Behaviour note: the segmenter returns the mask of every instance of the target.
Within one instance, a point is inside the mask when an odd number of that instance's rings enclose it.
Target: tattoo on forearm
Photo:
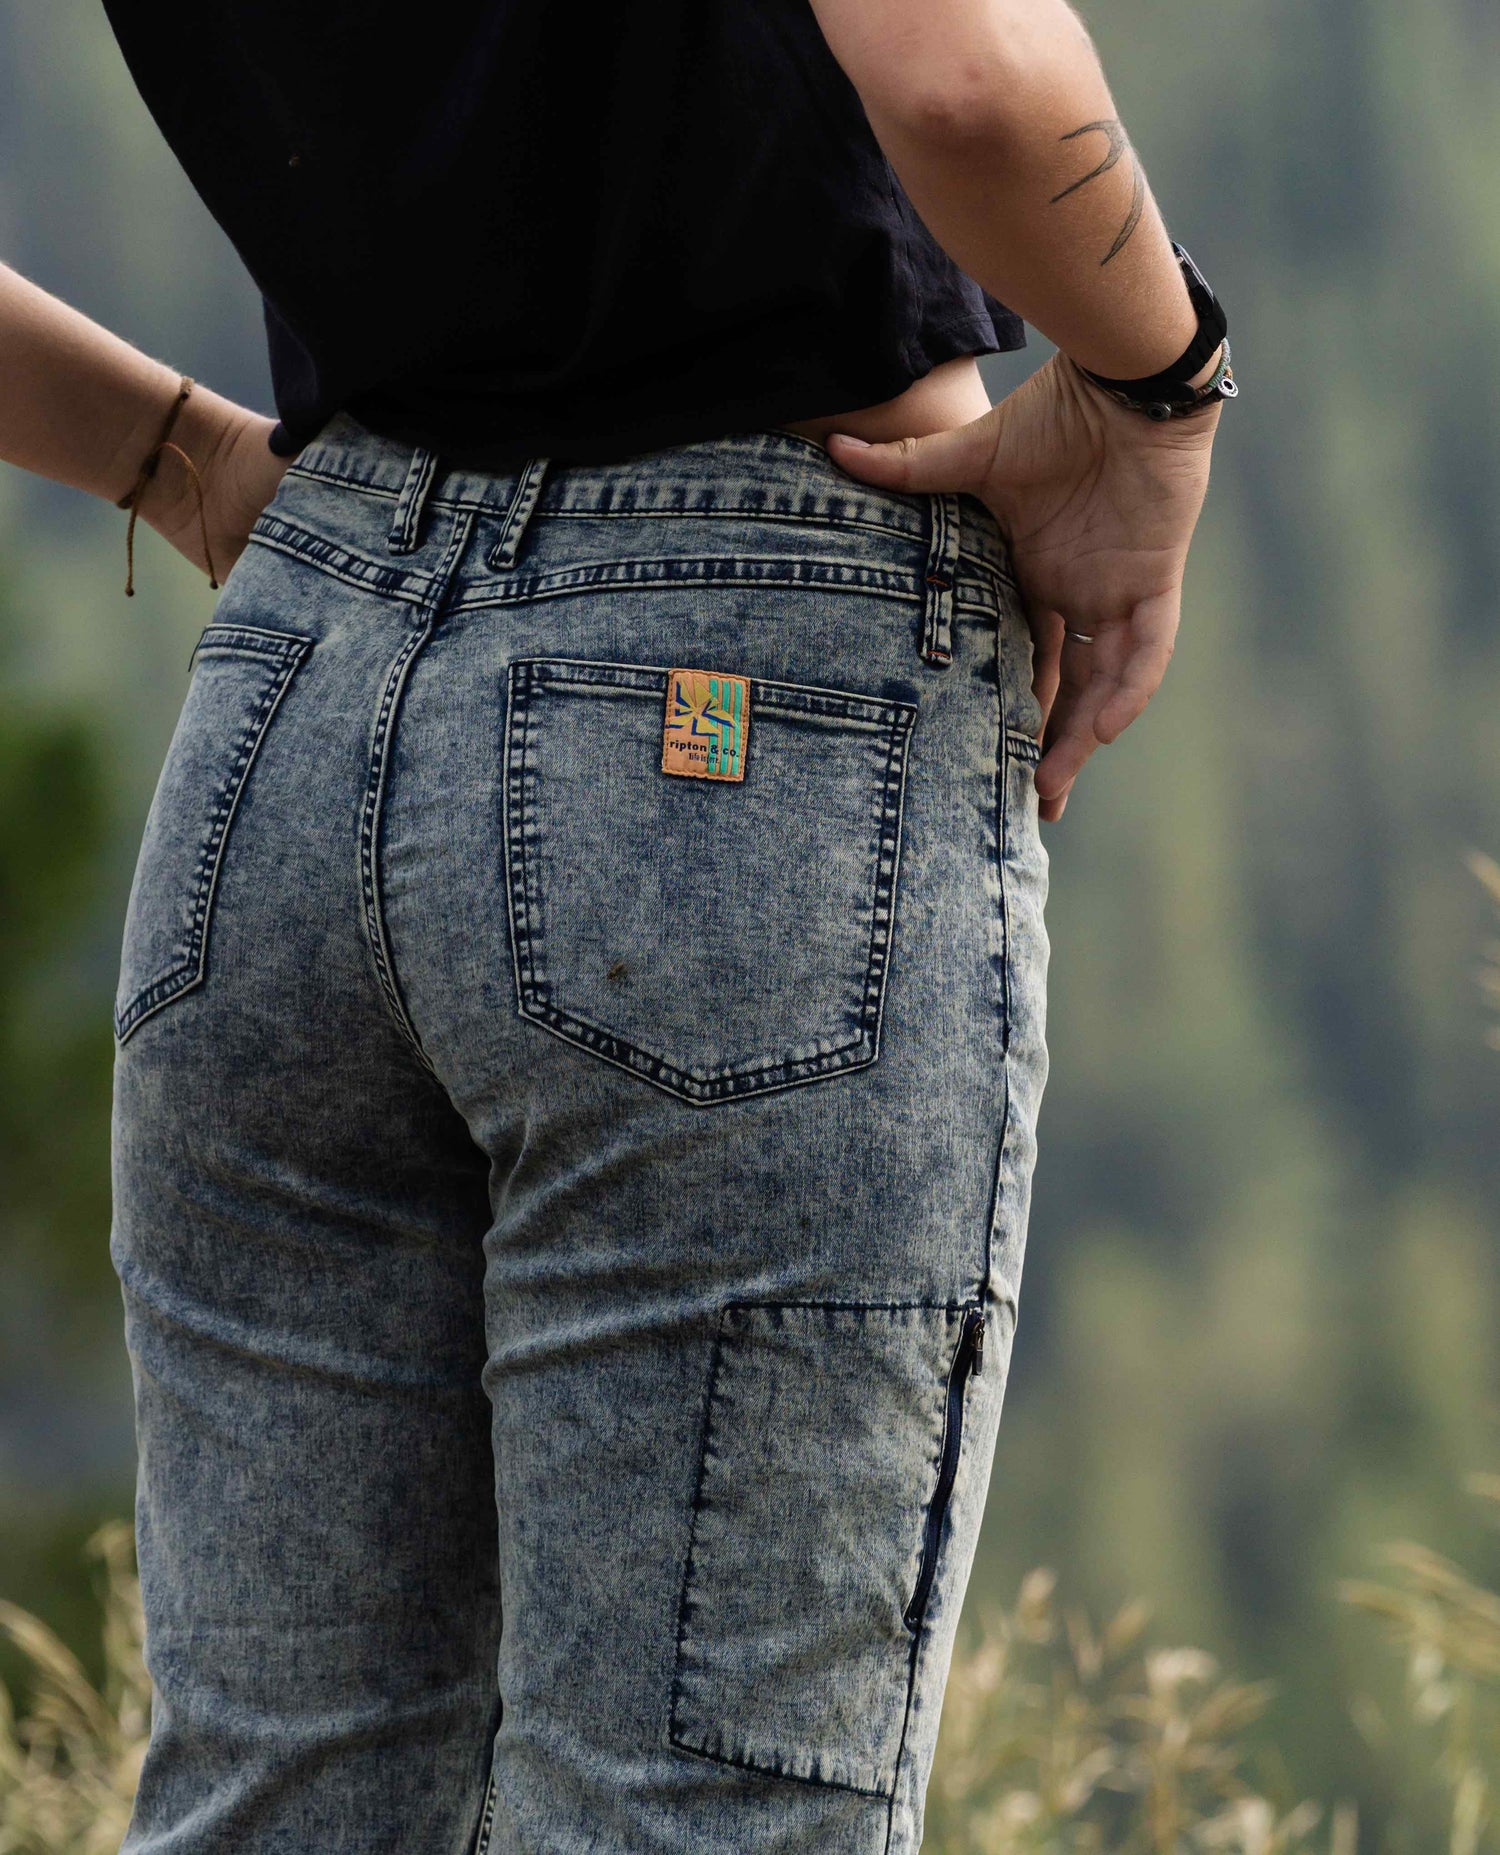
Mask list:
[[[1055,204],[1112,169],[1124,156],[1129,158],[1133,177],[1132,196],[1126,219],[1100,264],[1107,264],[1127,243],[1140,221],[1145,201],[1145,184],[1143,172],[1121,123],[1114,118],[1087,123],[1061,137],[1061,141],[1071,141],[1089,133],[1102,133],[1107,139],[1106,151],[1093,169],[1052,197],[1051,203]]]

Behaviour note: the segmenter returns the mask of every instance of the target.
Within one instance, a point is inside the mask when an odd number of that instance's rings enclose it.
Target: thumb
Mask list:
[[[827,438],[828,453],[841,468],[859,479],[881,487],[914,492],[962,492],[975,490],[985,477],[994,456],[998,436],[993,411],[967,424],[925,436],[872,444],[846,434],[834,433]]]

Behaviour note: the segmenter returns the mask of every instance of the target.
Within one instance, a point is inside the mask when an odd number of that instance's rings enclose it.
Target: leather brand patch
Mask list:
[[[690,669],[674,669],[669,673],[664,722],[662,768],[664,773],[709,779],[738,781],[743,779],[750,715],[750,685],[747,677]]]

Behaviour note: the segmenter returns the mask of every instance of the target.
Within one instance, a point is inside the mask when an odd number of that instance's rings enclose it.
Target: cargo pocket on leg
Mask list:
[[[961,1444],[963,1403],[968,1379],[982,1357],[983,1320],[976,1307],[735,1304],[724,1310],[716,1343],[678,1625],[668,1738],[679,1748],[735,1765],[879,1796],[892,1795],[900,1757],[914,1642],[935,1565]]]

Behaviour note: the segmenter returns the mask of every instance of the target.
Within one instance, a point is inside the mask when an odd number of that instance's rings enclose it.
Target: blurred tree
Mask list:
[[[54,1575],[12,1534],[22,1514],[32,1544],[40,1531],[73,1562],[87,1513],[70,1516],[73,1477],[60,1478],[59,1503],[27,1501],[28,1468],[12,1454],[39,1455],[62,1441],[52,1420],[47,1386],[31,1376],[40,1338],[54,1373],[71,1367],[91,1381],[90,1357],[112,1342],[117,1296],[103,1237],[109,1222],[108,1122],[111,1045],[108,1017],[101,1018],[97,988],[79,968],[79,935],[96,905],[94,886],[107,826],[96,724],[77,704],[0,705],[0,1272],[0,1488],[13,1487],[12,1503],[0,1508],[0,1556],[13,1596],[34,1593],[44,1600]],[[75,1589],[64,1613],[82,1619],[82,1594]],[[4,608],[0,605],[0,648],[7,640]]]

